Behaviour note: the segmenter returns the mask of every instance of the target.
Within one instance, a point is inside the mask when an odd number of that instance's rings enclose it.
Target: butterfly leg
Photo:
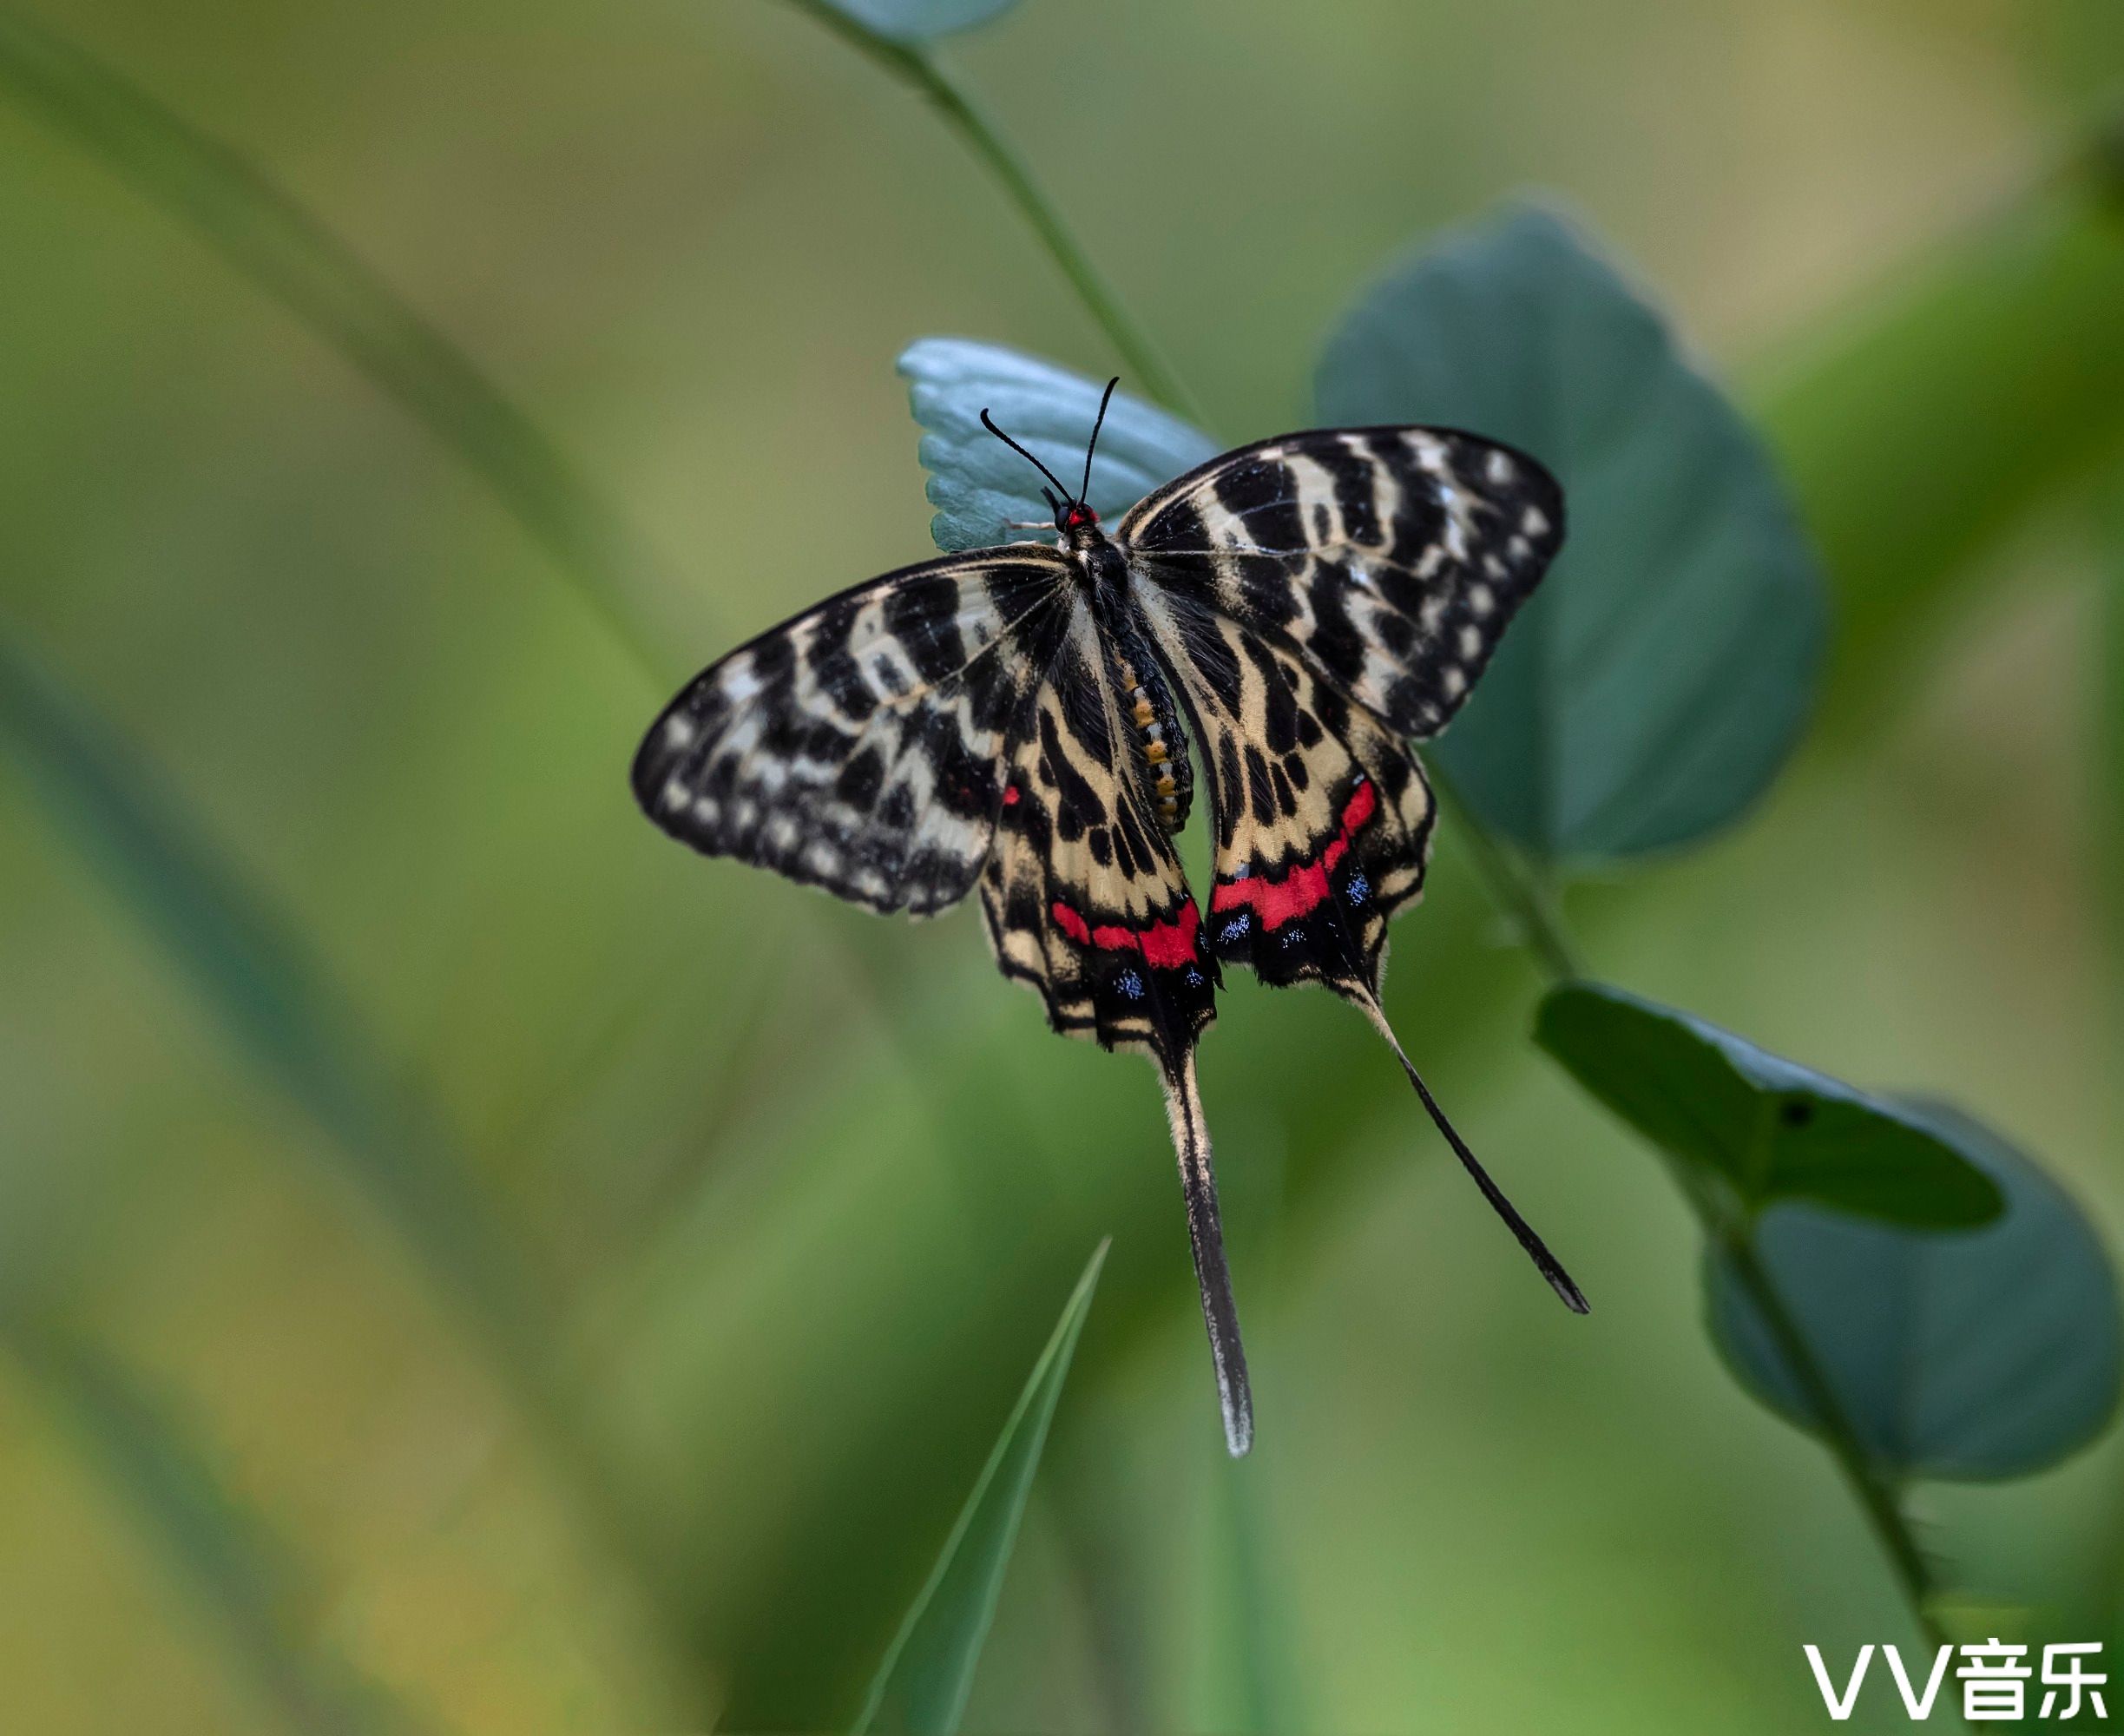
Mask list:
[[[1197,1086],[1194,1050],[1191,1045],[1182,1051],[1176,1065],[1159,1058],[1185,1200],[1192,1251],[1217,1379],[1227,1447],[1233,1457],[1242,1457],[1251,1449],[1253,1430],[1250,1384],[1225,1253],[1210,1142]]]

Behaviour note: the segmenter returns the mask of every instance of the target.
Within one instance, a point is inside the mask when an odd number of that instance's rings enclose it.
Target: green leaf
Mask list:
[[[219,1474],[207,1450],[171,1408],[120,1364],[46,1324],[13,1314],[0,1320],[0,1335],[43,1397],[184,1590],[186,1609],[217,1623],[235,1660],[292,1729],[310,1732],[409,1733],[418,1726],[407,1709],[316,1641],[325,1605],[312,1578],[258,1513],[242,1502]]]
[[[810,0],[815,8],[837,13],[861,29],[889,41],[904,45],[928,42],[982,25],[1010,8],[1016,0]]]
[[[1825,599],[1816,562],[1762,444],[1722,393],[1693,366],[1661,316],[1570,226],[1542,209],[1518,209],[1455,232],[1392,266],[1347,314],[1327,344],[1316,377],[1320,420],[1332,424],[1428,423],[1466,429],[1520,446],[1547,464],[1564,484],[1569,523],[1566,548],[1437,752],[1457,786],[1484,821],[1549,861],[1609,860],[1688,843],[1734,819],[1761,793],[1792,751],[1811,708],[1825,638]]]
[[[1568,983],[1549,992],[1538,1009],[1535,1037],[1588,1091],[1686,1168],[1713,1177],[1752,1212],[1779,1200],[1807,1200],[1844,1212],[1923,1227],[1957,1228],[1988,1223],[2000,1215],[2003,1198],[1992,1179],[1926,1117],[1767,1052],[1704,1020],[1601,984]]]
[[[1806,1206],[1779,1207],[1757,1226],[1756,1251],[1864,1445],[1884,1469],[1937,1478],[1976,1481],[2026,1475],[2055,1463],[2099,1434],[2116,1407],[2123,1359],[2116,1280],[2095,1232],[2070,1198],[2029,1159],[1983,1125],[1943,1106],[1907,1103],[1901,1112],[1929,1127],[1995,1179],[2007,1202],[2002,1218],[1981,1230],[1943,1236],[1852,1220]],[[1739,1378],[1759,1400],[1803,1427],[1813,1426],[1812,1410],[1727,1260],[1714,1249],[1706,1256],[1706,1305],[1714,1340]]]
[[[1103,1240],[1094,1251],[950,1535],[933,1570],[909,1610],[871,1687],[855,1732],[950,1733],[958,1727],[1054,1413],[1110,1244]]]
[[[924,431],[918,457],[930,474],[927,497],[939,509],[930,528],[937,547],[949,551],[1024,540],[1029,533],[1008,528],[1007,520],[1052,523],[1038,471],[983,427],[979,412],[987,407],[1000,427],[1032,450],[1073,490],[1078,486],[1103,384],[1007,347],[957,338],[928,338],[911,345],[898,359],[898,369],[909,381],[912,415]],[[1105,519],[1117,516],[1149,490],[1216,455],[1221,449],[1209,436],[1147,403],[1117,390],[1108,411],[1092,468],[1090,503]]]

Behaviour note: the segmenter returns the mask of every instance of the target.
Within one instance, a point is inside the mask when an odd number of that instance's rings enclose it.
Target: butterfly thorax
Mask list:
[[[1062,549],[1075,564],[1108,650],[1121,711],[1135,743],[1137,769],[1147,799],[1164,832],[1177,834],[1186,825],[1191,802],[1193,777],[1186,736],[1172,694],[1129,596],[1129,573],[1121,550],[1099,529],[1095,519],[1088,515],[1062,525]]]

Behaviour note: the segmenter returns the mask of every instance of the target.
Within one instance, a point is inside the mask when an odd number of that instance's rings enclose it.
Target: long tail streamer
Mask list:
[[[1349,996],[1362,1009],[1392,1049],[1427,1112],[1479,1189],[1564,1304],[1578,1314],[1588,1313],[1589,1305],[1580,1289],[1534,1229],[1524,1220],[1476,1157],[1443,1112],[1391,1027],[1376,997],[1367,992],[1354,992]]]
[[[1234,1458],[1246,1455],[1253,1443],[1253,1424],[1247,1370],[1225,1253],[1210,1141],[1197,1085],[1194,1052],[1191,1046],[1180,1055],[1177,1066],[1160,1064],[1185,1200],[1191,1246],[1217,1378],[1227,1447]]]

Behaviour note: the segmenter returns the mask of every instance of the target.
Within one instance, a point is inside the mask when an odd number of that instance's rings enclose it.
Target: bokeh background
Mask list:
[[[1326,998],[1233,987],[1202,1063],[1260,1410],[1254,1458],[1224,1459],[1158,1094],[1149,1068],[1049,1036],[1035,999],[996,977],[972,914],[892,924],[667,844],[632,811],[625,766],[665,689],[744,635],[930,545],[897,352],[932,331],[1002,339],[1103,375],[1110,356],[1010,211],[921,105],[798,11],[769,0],[617,6],[47,0],[41,17],[280,181],[500,385],[632,530],[624,604],[662,665],[647,679],[553,555],[401,402],[14,86],[0,91],[0,621],[190,854],[158,872],[82,823],[49,778],[0,758],[0,1276],[16,1326],[0,1365],[0,1723],[29,1732],[786,1730],[845,1724],[1094,1242],[1115,1240],[975,1692],[970,1729],[1792,1731],[1824,1717],[1798,1647],[1914,1640],[1884,1566],[1819,1450],[1739,1393],[1700,1330],[1695,1228],[1647,1154],[1571,1090],[1525,1041],[1536,983],[1446,837],[1426,905],[1400,923],[1388,999],[1411,1051],[1596,1303],[1568,1318],[1496,1230],[1361,1023]],[[1897,342],[1893,309],[2078,168],[2124,61],[2115,5],[1991,0],[1509,0],[1492,7],[1036,0],[948,49],[1234,438],[1303,422],[1318,337],[1380,261],[1424,232],[1530,186],[1562,193],[1622,250],[1800,468],[1806,380]],[[1868,594],[1803,754],[1747,824],[1683,862],[1575,894],[1570,914],[1603,973],[1863,1084],[1947,1091],[2042,1158],[2113,1239],[2124,1226],[2118,1129],[2123,394],[2050,465],[2031,424],[2015,503]],[[2124,1459],[2109,1439],[2032,1483],[1918,1493],[1927,1536],[1966,1602],[2039,1640],[2124,1641]],[[1991,417],[2080,360],[2037,298],[1963,363],[2009,387],[1971,405]],[[203,872],[245,916],[233,939],[187,901]]]

